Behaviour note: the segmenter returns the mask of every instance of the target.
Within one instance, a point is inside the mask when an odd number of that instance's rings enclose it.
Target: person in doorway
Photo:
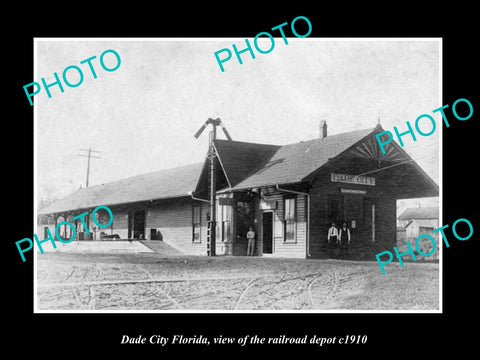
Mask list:
[[[247,238],[248,243],[247,248],[247,256],[252,256],[254,255],[255,243],[255,233],[252,226],[250,226],[246,236]]]
[[[329,246],[330,257],[335,255],[335,250],[337,245],[338,237],[338,230],[336,226],[335,222],[332,222],[330,227],[328,231],[327,239]]]
[[[351,238],[350,232],[345,221],[344,223],[343,221],[342,226],[340,230],[339,229],[338,240],[340,244],[341,252],[341,257],[343,258],[347,256],[348,256],[348,249],[350,244]]]

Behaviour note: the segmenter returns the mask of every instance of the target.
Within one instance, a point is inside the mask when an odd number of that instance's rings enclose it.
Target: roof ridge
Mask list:
[[[238,189],[249,187],[261,186],[264,182],[287,183],[300,182],[322,166],[326,164],[331,158],[338,156],[363,139],[377,131],[378,127],[356,130],[333,135],[325,138],[317,138],[281,146],[271,158],[265,167],[259,169],[236,185],[232,188]]]
[[[304,140],[297,142],[284,145],[282,145],[282,147],[286,146],[290,146],[300,144],[304,144],[308,142],[323,141],[327,141],[333,137],[343,136],[351,134],[358,132],[372,132],[377,128],[367,128],[365,129],[360,129],[346,132],[329,135],[325,137],[313,138],[314,139]]]
[[[169,168],[151,171],[144,173],[142,173],[119,179],[110,181],[104,183],[92,185],[88,187],[76,189],[75,192],[79,190],[85,190],[91,188],[99,187],[103,186],[107,184],[112,184],[125,181],[139,177],[144,177],[144,176],[156,174],[173,170],[177,170],[183,168],[193,166],[203,166],[204,162],[200,162]]]
[[[39,210],[38,214],[58,213],[63,212],[70,211],[74,209],[82,209],[100,205],[105,205],[109,206],[118,204],[177,197],[184,196],[188,196],[188,192],[193,190],[198,180],[204,162],[184,165],[173,168],[159,170],[136,175],[121,179],[87,187],[88,188],[77,189],[65,197]]]
[[[405,208],[402,212],[398,217],[399,220],[418,219],[429,219],[438,218],[439,206],[427,206],[425,207],[411,207]]]
[[[238,143],[258,145],[267,146],[277,147],[281,148],[282,147],[295,145],[304,143],[317,141],[328,140],[333,137],[349,135],[358,132],[372,132],[378,128],[376,126],[371,128],[360,129],[329,135],[324,138],[316,138],[305,140],[297,141],[297,142],[280,145],[261,143],[249,141],[228,140],[226,139],[214,139],[215,142],[233,142]]]
[[[246,141],[231,140],[221,139],[214,139],[215,142],[223,142],[227,143],[231,142],[243,144],[256,145],[266,146],[275,147],[282,147],[282,145],[269,144],[263,143],[252,142]]]

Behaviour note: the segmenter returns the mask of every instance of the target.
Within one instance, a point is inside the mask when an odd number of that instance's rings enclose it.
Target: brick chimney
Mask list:
[[[324,138],[327,137],[327,124],[325,120],[322,120],[320,123],[319,130],[320,128],[320,138]]]

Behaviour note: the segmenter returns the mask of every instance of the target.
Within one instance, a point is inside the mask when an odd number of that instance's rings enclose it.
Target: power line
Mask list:
[[[395,164],[394,164],[377,169],[360,174],[354,176],[361,176],[375,172],[382,171],[382,170],[398,166],[408,163],[413,162],[426,158],[431,157],[431,155],[427,155],[416,159],[417,160],[412,159],[408,160]]]
[[[411,159],[403,162],[391,165],[377,169],[367,172],[361,174],[355,175],[356,177],[361,176],[375,172],[377,172],[385,169],[390,168],[401,165],[407,163],[415,161],[416,160]]]

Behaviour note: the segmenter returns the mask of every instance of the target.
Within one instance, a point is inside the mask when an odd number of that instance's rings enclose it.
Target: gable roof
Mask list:
[[[101,205],[112,205],[135,202],[188,196],[188,192],[194,190],[199,178],[203,163],[197,163],[189,165],[133,176],[128,178],[76,190],[70,195],[40,210],[37,214],[45,214],[65,212],[73,210],[92,208]]]
[[[230,187],[233,187],[249,176],[254,174],[263,168],[281,147],[281,146],[225,140],[214,140],[214,145],[216,150],[219,155],[220,163],[223,169]]]
[[[405,228],[409,227],[412,225],[416,225],[419,227],[431,228],[433,230],[434,227],[431,222],[431,219],[412,219],[414,220],[410,220],[405,226]]]
[[[384,159],[398,163],[410,162],[411,170],[405,171],[406,177],[398,176],[394,185],[404,190],[400,194],[406,197],[438,196],[438,186],[394,141],[386,145],[387,154],[379,157],[379,148],[374,135],[384,130],[378,124],[374,129],[358,130],[282,146],[215,139],[214,144],[218,156],[215,158],[217,175],[217,190],[238,190],[280,184],[290,184],[302,182],[319,169],[334,159],[339,159],[342,154],[373,160]],[[204,162],[150,173],[78,190],[67,197],[39,211],[39,215],[91,208],[101,205],[114,205],[187,196],[190,191],[196,191],[198,197],[208,189],[208,158]],[[418,178],[410,176],[412,170],[424,180],[422,184],[418,184]],[[405,189],[416,189],[417,193],[408,193]]]
[[[438,219],[439,217],[439,207],[422,207],[418,208],[406,208],[398,218],[398,220],[409,220],[432,219]]]
[[[215,145],[220,159],[229,178],[235,179],[229,185],[235,190],[270,185],[300,182],[313,172],[344,151],[376,130],[376,128],[344,133],[282,146],[263,145],[259,148],[255,147],[256,144],[223,140],[215,140]],[[248,163],[248,171],[242,171],[241,165]],[[260,148],[260,153],[254,152]],[[237,166],[236,159],[240,159]]]

